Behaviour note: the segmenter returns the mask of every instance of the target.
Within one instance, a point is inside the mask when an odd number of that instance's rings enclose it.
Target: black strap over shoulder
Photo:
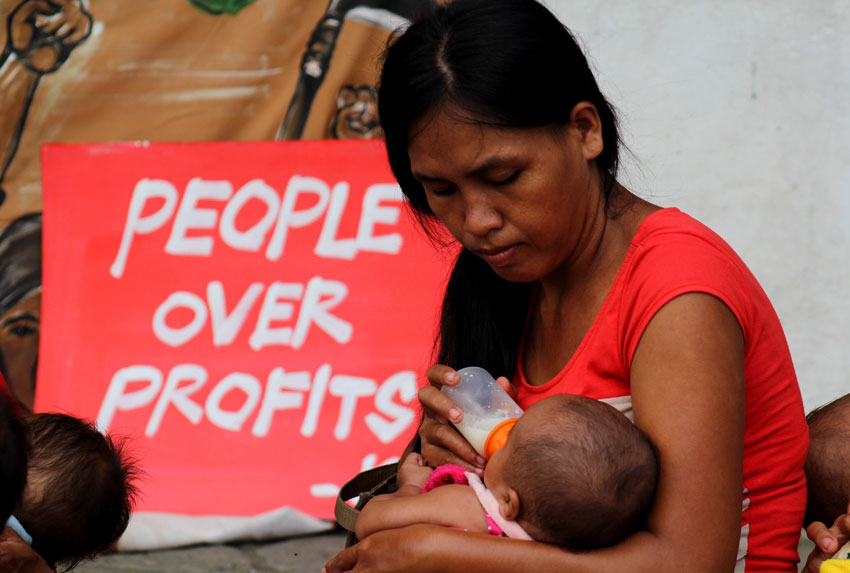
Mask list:
[[[336,520],[348,533],[345,546],[349,547],[357,542],[355,531],[356,521],[362,508],[370,500],[377,495],[392,493],[397,490],[396,478],[398,470],[398,462],[376,467],[359,473],[342,486],[336,500],[334,513]],[[411,451],[418,453],[421,451],[421,441],[418,431],[411,444]],[[346,502],[356,497],[358,497],[355,507]]]
[[[398,463],[392,463],[361,472],[354,477],[341,488],[335,504],[335,518],[340,525],[349,532],[345,547],[352,545],[357,541],[354,533],[356,521],[363,506],[376,495],[395,491],[395,480],[398,468]],[[351,506],[347,501],[356,497],[359,498],[355,506]]]

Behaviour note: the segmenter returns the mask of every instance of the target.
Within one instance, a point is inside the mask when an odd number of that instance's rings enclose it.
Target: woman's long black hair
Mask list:
[[[607,198],[614,186],[619,157],[619,136],[615,112],[600,91],[586,59],[569,30],[546,8],[533,0],[453,0],[415,22],[400,36],[391,41],[385,53],[378,91],[379,116],[384,132],[390,166],[421,225],[433,236],[439,222],[430,209],[423,187],[412,175],[407,149],[412,125],[436,109],[447,110],[472,123],[509,127],[534,127],[568,125],[573,107],[582,100],[594,104],[601,119],[604,150],[595,160]],[[502,280],[482,259],[464,249],[460,252],[448,283],[442,309],[437,360],[456,368],[477,364],[495,375],[513,376],[517,367],[517,354],[531,295],[531,285]]]

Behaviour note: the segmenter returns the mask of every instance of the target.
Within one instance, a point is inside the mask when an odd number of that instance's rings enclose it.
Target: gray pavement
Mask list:
[[[94,561],[83,564],[74,569],[74,573],[140,573],[163,572],[190,573],[212,572],[269,573],[318,573],[326,561],[344,547],[346,534],[340,530],[331,532],[262,543],[247,543],[228,545],[207,545],[178,549],[144,552],[125,552],[103,555]]]

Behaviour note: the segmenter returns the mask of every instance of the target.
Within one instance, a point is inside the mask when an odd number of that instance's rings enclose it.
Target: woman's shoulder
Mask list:
[[[624,267],[632,279],[641,278],[645,280],[668,282],[672,280],[698,281],[707,280],[711,282],[731,280],[739,287],[750,278],[746,265],[728,243],[706,225],[676,208],[664,208],[649,214],[642,222],[632,240]]]
[[[641,326],[665,304],[677,296],[693,292],[699,292],[716,296],[728,306],[742,325],[748,325],[758,315],[762,315],[770,304],[758,282],[738,255],[720,236],[698,220],[675,208],[667,208],[653,212],[644,219],[634,237],[629,252],[621,270],[620,291],[620,303],[621,317],[637,318]]]
[[[665,207],[652,212],[643,219],[632,241],[633,245],[643,245],[653,242],[662,242],[676,236],[699,239],[731,249],[723,239],[706,225],[690,215],[674,207]]]

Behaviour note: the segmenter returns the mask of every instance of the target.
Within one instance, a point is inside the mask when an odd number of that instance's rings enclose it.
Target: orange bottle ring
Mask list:
[[[484,457],[489,460],[495,452],[506,444],[509,435],[519,418],[510,418],[501,422],[492,429],[487,438],[484,445]]]

